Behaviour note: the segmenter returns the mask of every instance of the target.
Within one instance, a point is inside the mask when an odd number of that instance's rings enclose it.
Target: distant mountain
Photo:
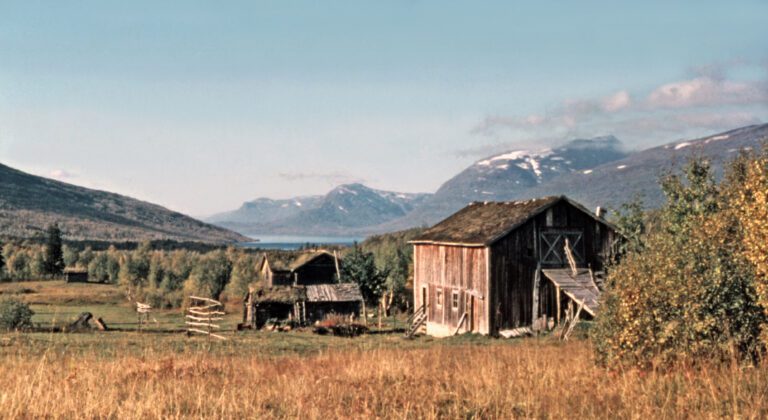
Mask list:
[[[268,234],[327,235],[363,235],[395,231],[434,224],[473,201],[500,201],[522,199],[551,195],[567,195],[589,206],[618,207],[642,192],[646,206],[655,207],[664,201],[657,181],[664,170],[676,170],[694,153],[709,157],[717,173],[722,173],[723,162],[733,157],[742,148],[759,148],[763,140],[768,139],[768,124],[745,127],[697,139],[682,141],[631,153],[625,152],[620,141],[612,136],[573,140],[560,147],[551,149],[510,151],[479,160],[446,182],[433,194],[400,194],[374,190],[358,184],[340,186],[325,196],[278,201],[263,199],[248,203],[225,218],[212,221],[242,232]]]
[[[282,200],[259,199],[246,203],[236,211],[215,216],[207,220],[221,226],[225,226],[246,234],[342,235],[357,234],[367,231],[370,226],[375,226],[404,216],[423,203],[429,194],[398,193],[373,189],[358,183],[338,186],[324,196],[313,196]]]
[[[58,222],[66,239],[79,240],[132,241],[163,239],[212,243],[225,243],[248,240],[240,234],[196,220],[192,218],[156,205],[117,194],[89,189],[29,174],[0,164],[0,235],[15,237],[32,237],[41,233],[50,224]]]
[[[324,197],[320,195],[315,196],[306,196],[289,199],[277,200],[266,198],[259,198],[252,201],[246,202],[238,209],[233,211],[217,214],[206,219],[207,222],[212,223],[236,230],[244,231],[248,231],[250,226],[257,224],[267,224],[277,222],[295,216],[306,210],[318,208],[321,204]]]
[[[733,158],[742,149],[759,149],[768,138],[768,124],[749,126],[696,139],[675,142],[634,153],[623,159],[600,165],[566,176],[559,176],[546,183],[532,188],[518,197],[522,198],[558,194],[566,194],[585,205],[617,208],[638,193],[642,194],[645,205],[652,208],[659,206],[665,201],[658,182],[661,174],[665,171],[673,171],[678,169],[693,155],[700,155],[709,159],[716,174],[721,176],[724,164]]]
[[[627,153],[622,150],[622,143],[612,135],[590,139],[579,139],[573,140],[558,148],[533,151],[521,150],[511,151],[481,159],[442,185],[433,196],[426,200],[424,204],[403,218],[387,226],[379,227],[384,231],[435,223],[473,201],[501,201],[513,199],[528,190],[547,183],[560,176],[570,174],[608,162],[615,161],[626,157]]]

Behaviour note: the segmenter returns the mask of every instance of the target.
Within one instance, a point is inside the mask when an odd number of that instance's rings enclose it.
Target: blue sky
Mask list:
[[[556,2],[354,1],[206,2],[189,0],[156,2],[0,2],[0,162],[44,176],[135,196],[198,216],[230,209],[258,196],[282,197],[323,193],[339,183],[361,181],[373,187],[402,191],[434,191],[441,183],[484,155],[516,148],[540,148],[560,144],[570,138],[614,134],[634,149],[768,120],[768,1],[714,2]]]

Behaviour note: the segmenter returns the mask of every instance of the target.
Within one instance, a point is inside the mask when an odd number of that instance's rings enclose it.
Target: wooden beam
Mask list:
[[[453,334],[453,335],[457,335],[461,327],[465,321],[467,317],[467,312],[466,313],[465,311],[460,319],[458,324]]]
[[[556,285],[555,287],[556,291],[556,306],[557,310],[556,313],[557,324],[559,325],[561,321],[561,304],[560,287]]]

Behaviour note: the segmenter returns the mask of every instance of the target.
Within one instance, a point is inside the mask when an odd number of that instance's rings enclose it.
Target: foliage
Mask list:
[[[225,294],[228,299],[240,299],[248,292],[250,285],[258,279],[257,266],[257,258],[251,254],[234,254],[230,251],[231,258],[233,262],[231,276],[230,280],[225,289]]]
[[[362,250],[373,253],[376,266],[387,272],[385,299],[384,305],[387,312],[392,304],[405,310],[412,306],[413,296],[409,289],[413,279],[413,247],[408,242],[424,231],[422,227],[380,235],[374,235],[366,239],[361,245]]]
[[[708,358],[729,358],[735,350],[740,356],[755,355],[758,331],[765,318],[757,302],[754,287],[754,268],[743,255],[741,223],[731,198],[731,191],[743,187],[738,183],[725,182],[720,185],[715,184],[708,162],[700,158],[692,158],[685,169],[684,176],[669,174],[662,179],[662,187],[668,201],[661,211],[660,229],[643,237],[645,246],[629,250],[622,262],[612,268],[609,274],[596,329],[596,348],[599,361],[607,364],[626,363],[639,365]]]
[[[65,267],[73,267],[77,266],[79,257],[79,251],[75,248],[71,246],[65,244],[62,248],[62,252],[63,260]]]
[[[643,237],[646,231],[646,226],[643,200],[641,195],[637,195],[630,202],[622,204],[617,212],[615,223],[625,240],[621,244],[620,254],[625,254],[628,252],[640,252],[644,249]]]
[[[207,297],[219,299],[226,285],[229,280],[232,268],[232,264],[223,251],[216,251],[204,255],[198,261],[184,285],[185,293],[199,295],[203,297]]]
[[[733,191],[734,208],[742,224],[743,246],[744,255],[754,267],[756,272],[755,286],[759,302],[768,315],[768,145],[760,155],[742,155],[735,164],[734,175],[743,188]],[[763,341],[768,345],[768,330],[763,329]]]
[[[0,301],[0,328],[7,330],[19,330],[33,327],[31,319],[34,313],[30,308],[28,304],[15,299],[4,299]]]
[[[44,264],[44,270],[46,274],[53,275],[57,275],[61,274],[65,266],[62,248],[63,244],[61,231],[57,223],[48,227],[46,233],[47,233],[46,238]]]
[[[358,284],[364,299],[370,304],[379,304],[378,300],[386,290],[386,282],[389,272],[385,269],[380,270],[376,265],[373,253],[364,251],[359,245],[355,244],[353,250],[344,259],[341,269],[341,277],[342,281],[352,281]]]

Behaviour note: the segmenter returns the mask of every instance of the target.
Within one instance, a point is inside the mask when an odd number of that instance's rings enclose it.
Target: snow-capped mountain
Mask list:
[[[338,186],[324,196],[313,196],[282,200],[274,200],[263,198],[246,203],[236,211],[215,216],[209,221],[247,234],[297,234],[328,235],[343,234],[353,230],[381,224],[404,216],[425,200],[430,194],[402,193],[378,190],[357,183]]]
[[[247,225],[257,221],[261,223],[268,223],[287,218],[297,214],[306,209],[317,208],[324,198],[320,195],[315,196],[305,196],[288,199],[278,200],[267,198],[259,198],[252,201],[246,202],[238,209],[233,211],[222,213],[207,218],[208,222],[219,224],[225,224],[229,226]]]
[[[433,223],[450,214],[472,201],[502,201],[512,199],[523,191],[544,184],[561,175],[573,173],[626,157],[627,153],[622,150],[620,141],[611,135],[589,139],[581,139],[573,140],[560,147],[533,151],[523,150],[510,151],[479,160],[457,175],[443,184],[425,203],[397,223],[406,226],[416,226]]]
[[[538,185],[528,190],[522,198],[549,195],[566,194],[584,204],[593,207],[597,205],[616,208],[629,201],[637,194],[641,194],[645,205],[649,207],[656,207],[662,204],[664,199],[659,183],[659,178],[664,171],[677,170],[684,164],[691,155],[696,154],[708,158],[717,176],[722,174],[724,164],[735,156],[741,150],[759,149],[768,139],[768,124],[763,124],[744,127],[695,139],[683,140],[633,153],[625,158],[581,170],[569,176],[559,176],[544,184]]]

